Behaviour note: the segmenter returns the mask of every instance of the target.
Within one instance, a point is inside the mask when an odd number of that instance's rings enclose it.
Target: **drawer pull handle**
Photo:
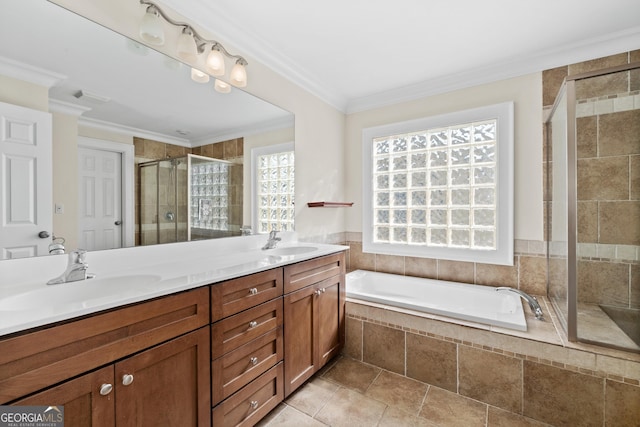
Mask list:
[[[106,384],[102,384],[99,391],[100,395],[106,396],[106,395],[110,394],[113,388],[112,384],[104,383]]]
[[[258,362],[258,358],[256,357],[251,357],[250,360],[251,365],[256,366]]]
[[[254,328],[258,325],[257,321],[253,321],[249,322],[249,328]]]
[[[129,374],[125,374],[122,378],[122,384],[125,386],[127,386],[133,383],[134,378],[133,375]]]
[[[252,295],[256,295],[258,292],[257,288],[250,288],[249,290],[249,294]]]
[[[254,410],[258,407],[259,404],[258,401],[251,401],[250,404],[251,409],[255,409]]]

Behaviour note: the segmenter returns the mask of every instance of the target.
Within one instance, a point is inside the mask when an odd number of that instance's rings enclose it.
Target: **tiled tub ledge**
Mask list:
[[[346,314],[348,319],[361,321],[419,335],[476,348],[517,358],[536,362],[590,375],[627,383],[640,387],[640,354],[616,350],[588,344],[569,342],[560,327],[556,316],[547,298],[542,296],[536,296],[543,308],[545,315],[545,321],[537,321],[527,306],[524,308],[529,330],[525,332],[454,319],[355,299],[347,297]],[[358,344],[352,342],[347,330],[347,347]]]
[[[553,425],[616,426],[636,425],[640,415],[640,354],[569,342],[556,329],[557,321],[546,298],[538,297],[545,312],[546,320],[540,323],[527,309],[528,332],[521,332],[451,319],[354,299],[346,298],[346,342],[343,355],[495,407]]]

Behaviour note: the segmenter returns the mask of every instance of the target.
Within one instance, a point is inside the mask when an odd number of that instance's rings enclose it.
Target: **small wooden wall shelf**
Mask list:
[[[320,202],[308,202],[308,207],[350,207],[355,203],[351,202],[326,202],[322,201]]]

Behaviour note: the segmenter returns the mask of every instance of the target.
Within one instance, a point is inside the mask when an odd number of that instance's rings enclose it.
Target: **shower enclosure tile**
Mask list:
[[[608,244],[627,245],[640,245],[640,201],[621,201],[619,202],[600,202],[599,217],[599,221],[600,243]]]
[[[598,144],[599,156],[608,156],[640,154],[640,110],[633,110],[603,115],[599,117]]]
[[[616,157],[583,159],[577,161],[578,200],[582,201],[587,200],[627,200],[629,196],[629,177],[628,166],[629,162],[627,157],[620,156]]]
[[[629,274],[629,265],[621,263],[614,263],[595,261],[578,261],[578,283],[580,284],[578,292],[578,302],[624,306],[628,306],[629,300],[628,294]]]
[[[636,425],[640,419],[640,387],[629,385],[613,381],[607,380],[605,394],[605,409],[606,417],[605,421],[606,425],[617,426],[629,426]]]

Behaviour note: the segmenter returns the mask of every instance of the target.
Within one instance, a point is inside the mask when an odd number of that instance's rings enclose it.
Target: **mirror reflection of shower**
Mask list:
[[[189,154],[185,156],[151,161],[139,164],[139,205],[140,245],[149,245],[239,235],[242,221],[242,186],[235,177],[242,177],[242,165],[207,157]]]

